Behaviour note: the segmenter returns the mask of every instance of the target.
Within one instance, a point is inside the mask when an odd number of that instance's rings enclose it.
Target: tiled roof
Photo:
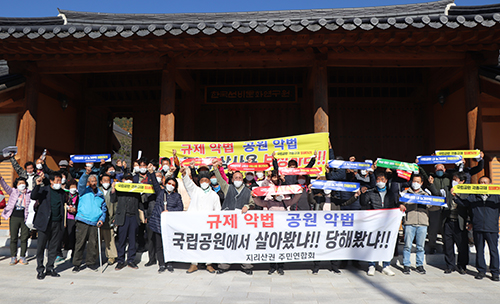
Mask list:
[[[31,39],[41,38],[50,39],[55,37],[64,38],[68,37],[81,38],[87,36],[93,39],[104,37],[119,37],[146,36],[152,34],[157,36],[186,34],[191,35],[212,35],[218,33],[229,34],[235,32],[244,33],[255,32],[261,34],[268,32],[281,32],[289,30],[296,32],[306,31],[315,32],[324,29],[332,31],[343,30],[351,31],[360,29],[365,30],[380,29],[431,28],[492,27],[500,23],[500,5],[493,5],[462,7],[454,6],[454,0],[442,0],[433,2],[414,4],[358,8],[274,11],[224,13],[149,14],[116,14],[79,12],[60,10],[59,17],[47,18],[0,18],[0,39],[27,37]]]

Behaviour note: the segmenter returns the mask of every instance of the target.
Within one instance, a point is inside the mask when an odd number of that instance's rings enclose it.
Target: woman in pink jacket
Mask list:
[[[29,236],[29,229],[26,225],[25,222],[28,216],[28,211],[31,200],[30,199],[31,191],[27,189],[26,179],[21,177],[16,179],[13,184],[13,188],[9,187],[1,175],[0,176],[0,183],[6,193],[10,196],[7,204],[2,213],[2,217],[5,219],[10,219],[9,229],[10,227],[10,240],[11,260],[10,265],[16,265],[18,262],[23,265],[27,265],[28,263],[26,259],[27,243]],[[21,229],[21,250],[20,259],[17,261],[17,247],[19,232]]]

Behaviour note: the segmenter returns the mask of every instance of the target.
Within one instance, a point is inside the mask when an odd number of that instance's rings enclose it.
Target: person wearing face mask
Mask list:
[[[136,161],[134,161],[133,164],[132,170],[131,174],[134,176],[138,174],[139,174],[140,170],[140,168],[138,160]]]
[[[75,246],[76,238],[75,234],[76,230],[76,222],[75,218],[77,211],[78,206],[79,198],[77,190],[77,182],[73,179],[67,182],[68,191],[65,206],[65,222],[63,234],[63,238],[62,244],[64,244],[64,249],[69,252],[71,249],[71,262],[73,258],[75,251]],[[62,253],[60,249],[59,251],[62,258]]]
[[[54,263],[57,255],[57,251],[62,238],[62,233],[64,229],[64,223],[63,218],[64,214],[64,203],[66,200],[65,192],[61,189],[61,176],[58,172],[49,176],[50,186],[42,186],[43,182],[42,177],[38,177],[36,181],[36,185],[31,193],[31,200],[37,200],[35,206],[36,215],[33,222],[34,228],[38,230],[37,251],[37,279],[42,280],[48,275],[54,277],[60,276],[54,269]],[[45,267],[43,263],[45,250],[48,244],[48,260]]]
[[[141,196],[139,193],[123,192],[116,191],[113,183],[111,191],[112,200],[117,202],[114,224],[117,228],[117,236],[118,240],[117,249],[118,256],[115,270],[120,270],[127,266],[133,269],[138,269],[135,259],[137,250],[136,249],[136,236],[138,228],[141,223],[140,214],[139,216],[140,211],[144,212],[143,204],[141,202]],[[124,174],[123,181],[127,183],[131,183],[134,177],[130,174]],[[127,252],[127,259],[124,258]],[[128,243],[128,251],[126,249]]]
[[[270,211],[286,211],[289,206],[295,205],[300,198],[300,195],[295,195],[293,198],[285,199],[283,195],[272,195],[269,199],[265,200],[260,198],[252,193],[252,196],[255,204],[261,207],[266,208]],[[269,268],[268,275],[270,275],[277,271],[278,275],[284,275],[284,263],[270,263]]]
[[[293,175],[288,175],[284,177],[284,184],[287,185],[297,184],[297,176]],[[306,168],[313,168],[313,167],[316,162],[317,152],[316,150],[308,163],[305,167]],[[273,160],[273,169],[278,172],[279,172],[279,166],[278,161],[275,156],[275,150],[272,154]],[[298,168],[298,162],[294,159],[290,159],[287,166],[289,168]]]
[[[90,269],[94,271],[98,270],[100,256],[98,254],[98,230],[103,224],[106,218],[107,208],[103,193],[98,186],[98,176],[92,173],[92,168],[87,166],[85,174],[83,174],[78,183],[79,204],[75,218],[76,222],[76,233],[75,251],[73,259],[73,272],[76,273],[82,269],[81,265],[83,260],[83,253],[86,248],[86,266]]]
[[[158,161],[152,159],[148,162],[146,158],[142,157],[142,158],[138,160],[139,166],[139,173],[133,177],[133,183],[137,183],[148,184],[152,185],[152,179],[148,175],[148,166],[150,165],[155,169],[159,167]],[[142,252],[146,251],[149,246],[151,249],[151,243],[150,238],[147,234],[146,229],[146,223],[140,223],[137,229],[137,240],[138,246],[137,251]],[[141,193],[141,199],[140,204],[142,204],[142,209],[146,211],[150,204],[154,204],[156,198],[154,194]]]
[[[172,177],[168,177],[165,181],[165,187],[156,179],[151,179],[153,182],[153,186],[156,196],[155,204],[152,208],[152,211],[148,218],[147,225],[153,236],[152,241],[153,243],[154,255],[150,257],[149,266],[156,264],[156,261],[152,263],[153,259],[158,261],[159,268],[158,272],[162,273],[166,270],[173,273],[174,269],[172,263],[170,262],[165,263],[162,240],[161,229],[161,214],[164,212],[170,212],[183,211],[184,207],[181,196],[177,191],[178,187],[177,180]],[[149,175],[153,174],[152,169]]]
[[[423,266],[425,252],[424,250],[427,228],[429,225],[429,217],[428,215],[429,209],[441,208],[436,206],[412,203],[401,203],[400,206],[401,211],[407,211],[403,219],[404,225],[405,244],[403,254],[403,273],[409,275],[411,263],[410,261],[411,251],[414,239],[416,244],[416,272],[420,274],[425,274],[426,272]],[[422,175],[414,174],[411,180],[411,187],[401,193],[407,193],[421,195],[430,195],[422,189],[424,179]],[[430,184],[429,188],[432,192],[436,192],[434,184]]]
[[[448,202],[452,201],[452,197],[450,191],[451,187],[451,183],[452,176],[448,173],[446,168],[444,164],[435,164],[435,172],[428,177],[429,183],[433,183],[436,191],[430,194],[437,196],[441,196],[445,197]],[[428,246],[429,247],[428,254],[433,254],[437,252],[437,236],[442,227],[442,212],[441,208],[432,209],[434,210],[429,210],[429,216],[428,239],[429,239]],[[419,167],[419,170],[426,180],[427,174],[423,168]]]
[[[466,223],[468,215],[468,210],[464,207],[456,204],[453,200],[449,201],[447,199],[446,203],[449,206],[442,211],[443,240],[446,268],[444,273],[449,274],[456,270],[459,274],[466,274],[466,267],[469,262],[468,233],[466,227]],[[456,172],[453,176],[451,188],[459,184],[465,184],[467,177],[464,172]],[[455,244],[458,249],[458,260],[456,263],[455,250]],[[465,194],[462,198],[466,198]]]
[[[224,194],[221,190],[221,188],[219,184],[218,183],[217,178],[213,170],[210,173],[210,182],[212,189],[213,190],[218,194],[220,202],[221,207],[222,206],[224,201]]]
[[[256,182],[259,188],[260,187],[261,187],[263,182],[266,180],[266,179],[264,171],[256,171],[255,176],[256,174]]]
[[[156,191],[155,194],[148,197],[147,207],[145,215],[146,230],[147,234],[146,249],[148,253],[149,261],[143,266],[148,267],[157,264],[157,259],[155,243],[155,236],[148,223],[154,209],[156,203],[157,197]],[[155,179],[159,186],[161,190],[165,188],[163,182],[164,179],[162,170],[154,171],[154,166],[151,162],[147,167],[148,173],[148,179],[154,183]]]
[[[108,163],[101,166],[99,176],[103,176],[105,174],[107,175],[111,178],[111,182],[121,182],[123,175],[123,171],[120,171],[120,174],[115,165]]]
[[[10,246],[11,258],[10,265],[14,265],[18,263],[22,265],[27,265],[28,263],[26,259],[27,243],[29,236],[29,229],[25,223],[27,219],[29,206],[31,202],[30,196],[31,194],[31,190],[27,189],[27,183],[25,178],[20,177],[15,180],[11,189],[0,174],[0,184],[5,191],[9,196],[9,200],[2,213],[2,217],[9,221]],[[18,261],[17,257],[19,233],[20,233],[21,247],[20,259]]]
[[[453,188],[451,191],[454,202],[463,207],[470,208],[474,240],[474,244],[476,249],[476,267],[478,272],[474,278],[480,280],[486,276],[485,249],[485,243],[488,244],[490,258],[489,269],[491,273],[491,280],[498,282],[500,279],[498,243],[499,224],[498,224],[500,213],[500,195],[479,194],[461,195],[455,194]],[[479,179],[478,184],[485,185],[491,184],[491,178],[484,176]]]
[[[210,185],[210,175],[203,172],[199,174],[200,187],[196,185],[191,178],[191,169],[185,165],[180,171],[182,176],[182,180],[184,185],[191,200],[187,212],[205,212],[220,211],[221,207],[219,197],[212,189]],[[187,271],[188,275],[198,270],[198,264],[193,262]],[[208,272],[215,273],[215,270],[211,264],[207,262],[206,268]],[[218,170],[214,171],[218,173]]]
[[[170,158],[166,157],[162,158],[161,161],[161,165],[160,169],[163,174],[166,178],[171,177],[177,178],[180,168],[180,162],[177,156],[176,151],[174,148],[172,151],[174,162],[172,165]],[[173,167],[174,169],[171,168]]]
[[[384,173],[380,172],[376,174],[376,186],[374,189],[368,190],[364,186],[361,192],[360,198],[360,202],[361,206],[365,209],[372,210],[382,209],[399,208],[399,203],[397,199],[392,192],[388,191],[387,186],[387,179]],[[389,276],[394,276],[395,274],[390,268],[390,261],[383,261],[382,273]],[[375,275],[377,262],[368,262],[369,265],[367,274],[371,276]]]
[[[247,172],[245,176],[245,178],[244,183],[246,187],[250,190],[254,189],[255,188],[259,187],[255,180],[254,173],[252,172]]]
[[[15,158],[13,153],[12,152],[9,156],[9,160],[10,160],[12,165],[18,176],[26,179],[27,185],[27,189],[31,191],[34,188],[36,179],[38,178],[38,175],[35,169],[36,164],[30,161],[26,162],[23,169],[19,164]]]
[[[234,172],[232,178],[232,184],[228,184],[223,178],[219,170],[222,165],[221,161],[214,159],[213,162],[214,170],[219,184],[225,196],[224,202],[221,208],[223,211],[228,210],[241,210],[242,213],[246,213],[250,208],[254,208],[255,205],[250,191],[243,183],[243,174],[239,171]],[[248,275],[252,275],[253,273],[252,269],[254,265],[250,264],[242,264],[242,271]],[[221,274],[228,271],[230,267],[230,264],[224,263],[219,264],[217,273]]]
[[[473,167],[466,167],[466,159],[464,158],[460,161],[456,163],[454,168],[447,171],[447,172],[451,177],[454,173],[458,172],[462,172],[465,173],[466,177],[466,182],[467,184],[471,183],[471,178],[475,175],[482,171],[484,168],[484,153],[485,152],[481,151],[479,156],[478,157],[473,159],[477,162],[477,165]]]
[[[115,218],[116,208],[117,203],[115,196],[111,195],[111,186],[114,182],[112,177],[106,173],[100,177],[99,189],[103,194],[104,199],[106,206],[106,215],[105,219],[101,228],[101,240],[98,241],[104,241],[105,245],[105,254],[108,260],[107,261],[108,265],[113,265],[118,257],[117,252],[115,241],[114,232],[114,226],[113,222]]]

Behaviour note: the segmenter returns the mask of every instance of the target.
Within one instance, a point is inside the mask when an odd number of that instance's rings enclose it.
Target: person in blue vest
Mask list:
[[[74,267],[72,271],[76,273],[82,269],[83,253],[86,247],[86,266],[92,270],[97,271],[98,267],[97,263],[100,256],[98,256],[98,230],[104,223],[107,209],[103,193],[98,187],[98,176],[92,173],[92,168],[88,165],[85,172],[81,177],[78,184],[79,202],[77,213],[75,217],[76,223],[75,238],[76,236],[75,251],[73,261]]]

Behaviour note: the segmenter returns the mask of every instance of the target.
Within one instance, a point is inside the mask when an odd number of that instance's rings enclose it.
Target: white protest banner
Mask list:
[[[386,209],[384,210],[288,212],[284,211],[250,211],[244,214],[239,211],[205,213],[201,212],[166,212],[161,214],[161,224],[165,261],[217,263],[250,263],[289,262],[323,260],[343,260],[388,261],[392,259],[402,216],[400,209]]]

